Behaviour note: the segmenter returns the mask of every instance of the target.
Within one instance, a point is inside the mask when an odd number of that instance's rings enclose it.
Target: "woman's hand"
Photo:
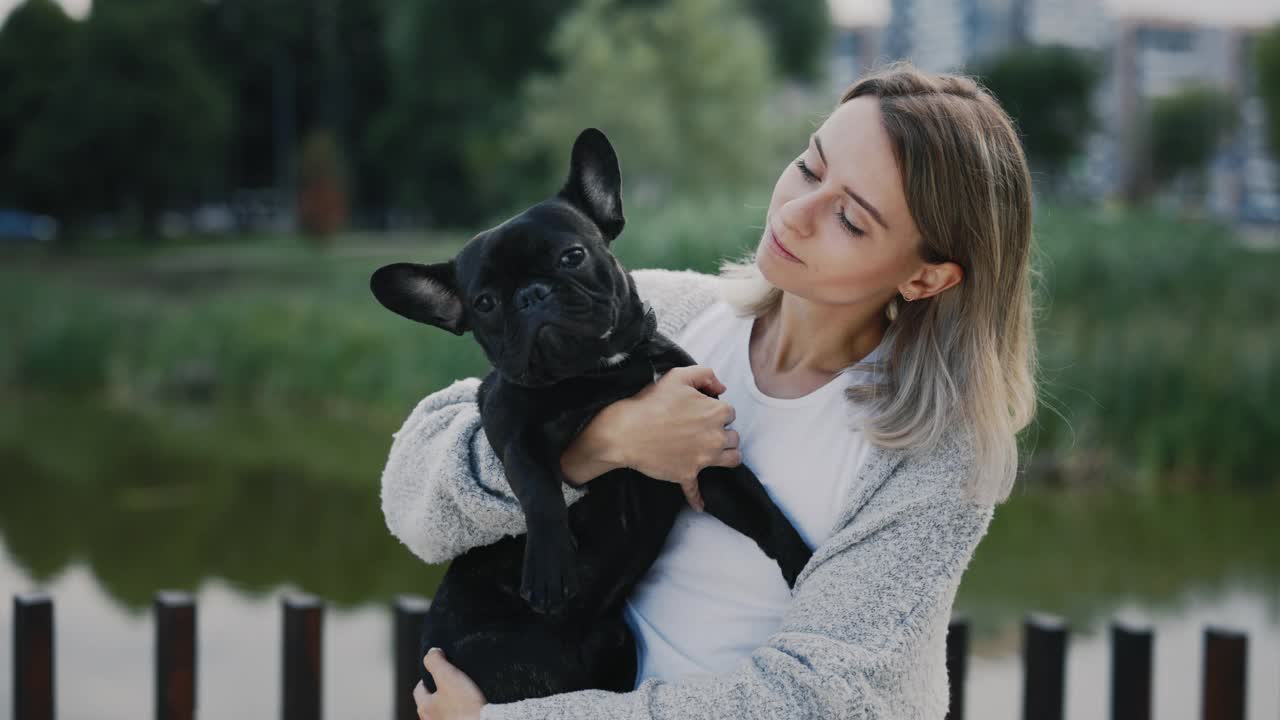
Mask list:
[[[611,404],[599,413],[592,422],[599,421],[611,439],[608,443],[622,466],[631,467],[653,478],[679,484],[691,506],[700,513],[705,507],[698,488],[697,476],[700,470],[711,465],[730,467],[742,464],[738,433],[725,427],[735,419],[734,409],[729,403],[705,395],[701,389],[719,396],[726,389],[708,366],[695,365],[674,368],[635,395]]]
[[[424,658],[424,666],[431,674],[437,688],[436,693],[428,693],[420,679],[413,691],[419,720],[478,720],[482,709],[487,703],[481,691],[467,675],[447,661],[442,650],[433,647]]]

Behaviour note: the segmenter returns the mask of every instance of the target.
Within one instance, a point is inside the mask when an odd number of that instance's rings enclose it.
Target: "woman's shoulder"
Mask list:
[[[674,270],[658,268],[630,270],[639,298],[654,310],[660,332],[669,337],[675,336],[692,319],[719,299],[720,276],[689,270]]]
[[[857,515],[894,514],[908,507],[924,505],[949,506],[957,511],[984,510],[983,503],[972,497],[966,490],[975,467],[975,450],[972,433],[959,424],[946,426],[932,442],[909,448],[893,448],[874,445],[863,469],[858,489],[845,509],[844,520],[851,523]]]

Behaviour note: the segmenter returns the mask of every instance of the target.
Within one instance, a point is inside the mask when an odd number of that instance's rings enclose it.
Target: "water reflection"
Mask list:
[[[8,478],[0,487],[0,531],[12,557],[37,581],[50,579],[74,562],[83,564],[114,602],[133,610],[147,609],[157,588],[195,590],[207,579],[219,578],[246,595],[261,596],[289,583],[342,606],[386,600],[401,592],[430,593],[442,569],[425,565],[388,534],[380,508],[378,482],[392,430],[344,427],[322,421],[286,419],[168,415],[156,422],[134,413],[97,406],[72,408],[52,400],[26,398],[6,406],[24,421],[0,423],[0,465]]]
[[[152,713],[152,596],[157,589],[187,589],[199,602],[198,699],[203,717],[264,717],[279,714],[280,597],[293,589],[319,594],[330,603],[325,622],[325,706],[327,718],[387,718],[391,713],[389,603],[398,592],[432,593],[441,569],[424,565],[388,534],[381,513],[377,479],[400,418],[348,420],[246,417],[241,414],[160,414],[18,396],[0,404],[0,591],[0,643],[11,644],[10,594],[40,588],[55,596],[59,717],[104,720],[144,717]],[[956,608],[974,620],[967,716],[995,720],[1020,716],[1022,615],[1032,609],[1062,614],[1071,621],[1066,713],[1073,720],[1107,717],[1109,663],[1106,624],[1113,617],[1153,624],[1155,631],[1155,713],[1164,720],[1199,717],[1202,627],[1213,622],[1249,633],[1248,707],[1251,718],[1280,715],[1280,558],[1279,497],[1234,495],[1149,498],[1029,494],[1001,507],[964,580]],[[0,651],[0,677],[11,678],[11,655]]]

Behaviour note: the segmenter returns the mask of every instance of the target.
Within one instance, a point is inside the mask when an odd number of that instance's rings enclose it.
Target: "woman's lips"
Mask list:
[[[785,258],[792,261],[803,264],[799,259],[788,251],[780,242],[774,232],[770,229],[769,237],[770,241],[769,243],[772,249]]]

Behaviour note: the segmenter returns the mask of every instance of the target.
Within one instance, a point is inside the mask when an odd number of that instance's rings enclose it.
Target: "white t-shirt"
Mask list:
[[[767,558],[755,543],[707,513],[698,513],[686,506],[680,512],[660,556],[630,595],[624,614],[637,639],[638,668],[637,684],[650,677],[670,680],[690,674],[728,672],[775,633],[790,602],[790,592],[774,560]],[[739,433],[742,457],[812,549],[827,539],[869,449],[862,433],[850,428],[854,410],[842,392],[853,380],[866,380],[865,372],[843,371],[822,387],[800,398],[783,399],[766,396],[756,385],[748,354],[753,317],[738,317],[726,302],[719,299],[687,324],[675,339],[698,363],[711,368],[728,389],[719,397],[734,406],[735,420],[728,426]],[[866,359],[875,361],[883,351],[879,346]]]

